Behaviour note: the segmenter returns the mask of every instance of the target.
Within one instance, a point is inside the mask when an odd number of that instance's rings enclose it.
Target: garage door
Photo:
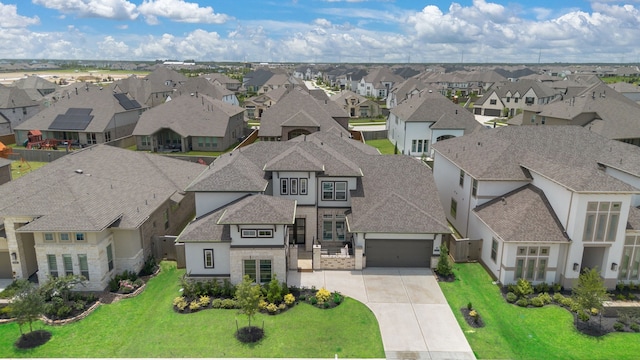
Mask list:
[[[0,278],[3,279],[10,279],[13,277],[9,252],[0,252]]]
[[[430,259],[432,252],[433,240],[401,240],[391,239],[387,240],[373,239],[367,239],[365,252],[366,256],[366,267],[430,267]]]

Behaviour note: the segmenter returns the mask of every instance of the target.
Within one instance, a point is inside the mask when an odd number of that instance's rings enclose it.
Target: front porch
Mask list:
[[[353,243],[349,242],[344,243],[340,242],[332,243],[326,244],[314,244],[311,251],[306,250],[303,246],[299,246],[294,244],[290,245],[290,259],[289,269],[301,272],[310,272],[314,270],[360,270],[364,268],[365,261],[362,247],[354,248]]]

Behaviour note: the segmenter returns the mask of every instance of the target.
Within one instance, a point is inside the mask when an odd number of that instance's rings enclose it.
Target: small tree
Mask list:
[[[581,309],[589,311],[592,309],[602,310],[603,306],[603,302],[609,300],[606,287],[604,286],[604,282],[596,268],[586,269],[579,276],[577,284],[573,287],[572,292],[575,301],[579,304]]]
[[[11,314],[18,322],[21,335],[24,335],[22,328],[23,324],[29,323],[29,332],[33,332],[32,324],[40,318],[44,311],[44,298],[37,286],[25,279],[21,279],[17,281],[18,290],[11,304]]]
[[[453,275],[453,271],[451,263],[449,257],[449,252],[447,246],[443,243],[440,250],[440,255],[437,267],[436,268],[436,272],[440,275],[446,277]]]
[[[254,284],[251,278],[247,275],[245,275],[242,282],[237,287],[235,296],[239,310],[238,312],[242,314],[247,315],[249,323],[248,327],[251,327],[251,320],[259,310],[259,303],[262,297],[260,285]]]
[[[269,282],[267,290],[267,301],[271,303],[279,303],[281,302],[283,298],[281,286],[279,281],[278,281],[276,276],[274,275],[271,281]]]

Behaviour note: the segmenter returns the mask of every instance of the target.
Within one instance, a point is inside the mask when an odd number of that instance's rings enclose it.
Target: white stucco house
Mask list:
[[[422,90],[411,96],[406,100],[391,110],[387,120],[388,139],[397,146],[399,153],[405,154],[415,157],[432,156],[431,146],[439,141],[459,136],[483,129],[482,125],[475,120],[473,114],[445,97],[439,93],[428,90]]]
[[[449,221],[464,238],[482,240],[481,260],[492,275],[503,284],[513,283],[521,277],[536,283],[558,283],[570,288],[584,268],[597,268],[609,288],[613,288],[617,282],[638,282],[640,267],[640,195],[640,149],[634,146],[605,138],[579,126],[530,126],[526,127],[506,127],[476,133],[436,144],[434,160],[434,175],[439,195]]]
[[[287,270],[301,268],[298,260],[308,255],[314,269],[360,270],[372,266],[429,267],[436,264],[431,260],[438,255],[443,234],[450,233],[432,179],[431,169],[409,156],[383,156],[374,148],[335,132],[319,132],[280,142],[258,142],[221,156],[197,179],[186,190],[195,194],[196,216],[176,240],[184,249],[187,273],[194,277],[225,277],[237,283],[245,274],[260,282],[267,282],[274,276],[285,281]]]

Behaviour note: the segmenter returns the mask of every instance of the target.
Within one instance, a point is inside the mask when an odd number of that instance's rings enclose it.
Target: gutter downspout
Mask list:
[[[501,280],[503,262],[504,254],[504,241],[501,241],[501,249],[500,247],[501,254],[499,267],[498,272],[498,282],[501,283],[502,283],[502,278]]]

